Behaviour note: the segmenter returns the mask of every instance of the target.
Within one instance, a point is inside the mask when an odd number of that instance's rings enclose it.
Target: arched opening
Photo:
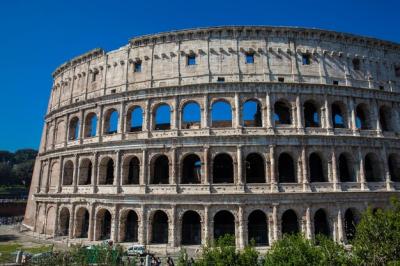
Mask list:
[[[89,223],[89,218],[90,218],[88,210],[85,208],[80,208],[76,213],[76,219],[75,217],[76,223],[76,229],[75,236],[78,238],[86,238],[88,237]]]
[[[365,130],[373,128],[371,126],[371,122],[369,118],[369,114],[368,107],[365,105],[367,104],[359,104],[356,108],[356,127],[359,129]]]
[[[248,220],[248,243],[251,243],[252,240],[256,241],[255,242],[256,246],[266,246],[269,244],[268,237],[268,223],[267,218],[264,212],[260,210],[255,210],[249,215]]]
[[[186,211],[183,216],[182,219],[182,245],[197,245],[201,244],[201,220],[200,216],[197,212],[193,211]]]
[[[122,226],[121,231],[122,229],[124,233],[123,240],[121,241],[128,242],[138,242],[138,217],[135,211],[131,210],[129,210],[122,218]]]
[[[274,105],[274,119],[275,125],[289,125],[292,123],[291,120],[291,110],[290,105],[288,102],[284,101],[277,101]]]
[[[264,159],[259,154],[255,153],[250,153],[252,154],[247,155],[245,162],[246,180],[247,183],[265,183],[265,166]]]
[[[91,185],[93,167],[92,163],[90,159],[84,158],[80,163],[79,175],[79,179],[78,184],[81,185]]]
[[[390,177],[391,181],[396,182],[400,182],[400,156],[396,154],[390,154],[388,158],[388,162]]]
[[[201,182],[201,162],[200,158],[196,155],[194,154],[190,154],[183,159],[182,172],[182,184],[197,184]]]
[[[114,181],[114,162],[111,158],[107,157],[101,160],[100,166],[99,171],[100,169],[99,178],[99,185],[112,185]]]
[[[169,233],[168,224],[168,217],[166,213],[160,210],[159,210],[154,213],[154,214],[152,222],[152,236],[151,243],[156,244],[167,244],[168,242],[168,231]]]
[[[152,184],[168,184],[169,182],[169,161],[167,156],[165,155],[160,155],[154,160],[153,167],[153,171]]]
[[[220,237],[226,235],[231,235],[235,236],[235,219],[232,213],[228,211],[224,210],[222,210],[215,214],[214,219],[214,240],[216,240]]]
[[[69,232],[69,231],[70,213],[68,209],[64,207],[60,212],[59,221],[59,235],[62,236],[68,236]]]
[[[346,120],[344,115],[345,113],[345,108],[343,104],[338,102],[336,102],[331,105],[332,110],[331,116],[332,122],[332,124],[334,128],[345,128],[346,126]]]
[[[322,160],[320,156],[316,153],[315,152],[311,154],[310,153],[309,160],[310,182],[323,182],[327,181],[325,179],[324,173]]]
[[[320,127],[320,115],[318,109],[315,104],[312,101],[308,101],[304,103],[303,107],[305,123],[305,127]]]
[[[118,132],[118,112],[114,109],[109,109],[105,114],[104,119],[104,134],[114,134]]]
[[[64,170],[63,177],[63,185],[72,185],[73,181],[73,177],[74,165],[72,161],[70,160],[69,160],[64,163],[64,167],[63,172]]]
[[[350,241],[353,239],[354,239],[356,232],[356,226],[358,222],[358,218],[356,215],[355,211],[351,209],[347,209],[345,213],[344,226],[346,238],[349,242]]]
[[[299,232],[299,226],[298,219],[296,214],[292,209],[285,211],[282,216],[282,234],[295,234]]]
[[[92,137],[96,136],[97,132],[97,117],[95,113],[90,113],[86,116],[85,123],[84,136],[87,137]]]
[[[70,120],[68,132],[69,132],[68,139],[69,140],[77,140],[79,136],[79,118],[77,117],[75,117]]]
[[[242,114],[243,120],[243,126],[248,127],[262,127],[262,119],[261,104],[256,100],[249,100],[244,103],[243,108]]]
[[[339,178],[341,182],[355,182],[355,176],[352,166],[351,168],[352,162],[350,155],[343,153],[339,156],[338,162],[339,174]]]
[[[55,232],[55,224],[54,222],[56,218],[56,212],[55,207],[51,206],[47,209],[46,222],[46,227],[45,234],[48,235],[53,235]]]
[[[330,237],[330,229],[326,213],[325,212],[323,209],[320,209],[315,213],[314,218],[314,232],[316,236],[320,234],[325,236]]]
[[[233,174],[234,174],[233,167],[233,161],[230,155],[223,153],[216,155],[213,161],[213,183],[233,183],[234,179]]]
[[[390,107],[386,106],[381,106],[379,110],[379,121],[381,126],[381,130],[384,131],[394,131],[394,127],[392,121],[392,111]]]
[[[365,156],[364,164],[364,168],[365,178],[367,182],[377,182],[382,181],[382,178],[380,168],[380,161],[379,157],[375,154],[374,153],[370,153]]]
[[[139,106],[135,106],[131,108],[130,108],[127,113],[127,130],[130,132],[135,132],[142,131],[143,117],[143,112],[141,107]]]
[[[294,161],[291,156],[287,153],[283,153],[279,155],[278,164],[278,168],[279,182],[282,183],[294,183],[296,182]]]
[[[181,124],[182,129],[198,129],[201,127],[200,122],[201,122],[201,118],[200,105],[196,102],[188,102],[190,103],[186,103],[183,107],[182,114],[182,126]]]
[[[59,164],[58,162],[54,162],[51,167],[50,171],[50,175],[49,186],[52,187],[56,186],[58,184],[60,177],[61,179],[60,174]]]
[[[155,120],[154,129],[157,130],[169,130],[171,127],[171,110],[169,105],[164,103],[157,106],[155,111],[154,114],[154,122]]]
[[[140,163],[139,159],[135,156],[132,157],[127,159],[124,164],[124,174],[123,183],[124,185],[128,185],[139,184],[140,168]]]
[[[65,140],[66,134],[65,136],[66,124],[64,120],[62,120],[57,122],[55,136],[55,144],[60,144],[64,142]]]
[[[111,228],[112,218],[111,214],[108,210],[104,209],[98,211],[96,219],[97,228],[96,233],[97,231],[97,239],[95,240],[105,240],[110,239],[111,235]]]
[[[232,111],[231,106],[228,102],[221,100],[213,103],[212,106],[211,115],[212,127],[232,127]]]

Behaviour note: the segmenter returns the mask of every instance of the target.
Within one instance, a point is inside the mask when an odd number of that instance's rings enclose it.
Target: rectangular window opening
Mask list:
[[[138,61],[134,63],[134,72],[141,72],[142,66],[141,65],[141,61]]]
[[[98,71],[94,71],[92,74],[92,82],[95,82],[97,78],[97,76],[99,72]]]
[[[400,66],[395,66],[395,75],[396,77],[400,77]]]
[[[225,82],[225,78],[223,77],[218,77],[217,79],[217,83],[218,82],[222,83]]]
[[[246,64],[254,64],[254,53],[249,53],[251,52],[245,54],[246,61]]]
[[[284,82],[284,78],[282,77],[278,77],[278,82]]]
[[[339,85],[339,81],[335,80],[333,80],[333,85]]]
[[[189,54],[191,55],[187,55],[187,64],[188,66],[192,65],[196,65],[196,56],[193,54]]]
[[[361,68],[361,63],[359,59],[357,58],[355,58],[352,60],[353,68],[355,71],[359,71]]]
[[[380,85],[379,88],[379,90],[384,90],[384,86],[382,85]]]
[[[305,65],[310,65],[311,63],[311,54],[305,53],[303,54],[302,55],[302,64]]]

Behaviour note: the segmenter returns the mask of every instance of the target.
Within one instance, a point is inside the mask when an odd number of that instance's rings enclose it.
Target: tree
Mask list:
[[[386,265],[400,262],[400,204],[397,199],[393,198],[389,207],[385,210],[377,209],[373,210],[369,208],[362,215],[361,220],[357,226],[355,238],[352,243],[355,256],[356,256],[361,260],[361,264],[370,265]]]

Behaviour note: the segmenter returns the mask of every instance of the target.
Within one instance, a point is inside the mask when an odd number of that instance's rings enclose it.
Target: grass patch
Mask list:
[[[23,251],[28,253],[35,254],[49,251],[52,249],[52,245],[40,245],[32,247],[28,247],[24,248],[22,244],[16,243],[10,243],[8,244],[0,244],[0,264],[3,263],[7,263],[14,262],[15,258],[15,254],[11,254],[19,250],[23,250]]]

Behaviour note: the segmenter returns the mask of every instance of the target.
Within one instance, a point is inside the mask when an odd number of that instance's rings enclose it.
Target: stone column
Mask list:
[[[382,135],[382,131],[380,122],[379,111],[376,100],[372,100],[372,107],[371,105],[372,111],[372,121],[376,120],[376,126],[377,134],[381,136]]]
[[[325,96],[325,101],[324,105],[325,113],[325,125],[328,132],[332,132],[333,130],[332,125],[331,114],[331,110],[329,104],[329,102],[326,95]]]
[[[393,189],[393,183],[391,180],[390,172],[388,164],[388,158],[385,145],[383,145],[383,147],[381,150],[381,158],[384,160],[382,160],[384,176],[384,180],[386,183],[386,187],[388,191],[394,190]]]
[[[242,152],[242,148],[239,144],[239,146],[237,146],[237,166],[238,168],[237,173],[236,184],[240,185],[244,185],[243,166]]]
[[[69,133],[70,125],[70,114],[67,114],[66,121],[65,136],[64,134],[63,146],[65,147],[67,144],[69,140],[70,131]]]
[[[77,193],[78,189],[78,181],[80,172],[79,165],[79,155],[75,154],[74,166],[73,173],[73,193]]]
[[[205,147],[204,148],[203,155],[204,159],[203,164],[203,182],[205,185],[209,185],[210,184],[209,175],[209,147],[207,146]]]
[[[296,107],[297,125],[297,130],[300,132],[304,132],[304,125],[303,120],[302,109],[300,97],[298,94],[296,97]]]
[[[95,212],[96,208],[95,204],[92,203],[91,207],[89,211],[89,223],[88,236],[88,240],[90,241],[94,241],[96,236],[95,237],[96,229],[96,221]]]
[[[121,191],[121,182],[122,184],[121,175],[121,166],[122,168],[121,161],[121,157],[122,155],[120,150],[117,150],[116,153],[116,157],[114,169],[115,176],[114,180],[113,185],[116,186],[117,193],[120,193]]]
[[[176,148],[172,148],[171,151],[171,169],[170,184],[175,185],[177,184],[177,173],[176,152]]]
[[[354,102],[353,98],[350,97],[348,100],[349,111],[350,115],[350,127],[353,131],[353,132],[357,130],[356,121],[356,114],[355,109]]]
[[[79,127],[79,134],[78,138],[80,142],[81,145],[83,142],[84,135],[83,134],[84,122],[84,110],[81,110],[80,114]]]
[[[331,182],[333,182],[333,190],[336,191],[341,188],[339,184],[337,169],[337,165],[336,154],[335,148],[333,147],[331,152],[332,168],[332,178]]]
[[[237,240],[238,238],[238,245],[239,249],[243,249],[247,243],[246,233],[247,229],[247,219],[246,221],[244,212],[245,206],[239,205],[238,214],[238,235],[239,233]]]
[[[271,93],[267,92],[266,97],[266,126],[268,130],[272,130],[274,124],[273,123],[273,109],[271,103],[271,99],[270,94]]]
[[[150,131],[150,116],[149,118],[150,112],[150,106],[149,100],[146,100],[143,112],[144,117],[143,120],[143,131],[146,132]]]
[[[143,245],[147,245],[147,233],[146,235],[147,229],[147,218],[145,206],[142,205],[140,211],[139,231],[138,239],[139,243]]]
[[[114,210],[115,214],[111,216],[114,218],[112,222],[113,222],[111,236],[111,241],[112,239],[114,243],[119,242],[119,224],[120,216],[119,214],[120,208],[118,204],[116,205],[115,206]]]
[[[312,224],[311,219],[311,211],[309,206],[307,206],[306,211],[306,216],[305,214],[306,222],[306,232],[305,232],[307,240],[308,239],[312,239],[313,237],[312,227],[311,222]]]
[[[143,186],[145,186],[147,183],[146,177],[147,175],[147,149],[143,148],[145,149],[142,149],[142,155],[141,166],[140,177],[139,184]]]
[[[310,182],[309,178],[307,161],[306,154],[306,147],[304,146],[302,146],[301,155],[301,171],[302,175],[303,191],[310,191]]]
[[[202,112],[203,110],[202,116],[203,114],[202,123],[202,127],[205,128],[206,128],[210,127],[209,122],[209,108],[208,95],[205,95],[203,99],[204,103],[203,109]]]
[[[172,122],[171,129],[178,129],[178,118],[179,106],[177,97],[175,97],[173,101],[172,120],[171,118]]]
[[[60,174],[58,181],[56,190],[58,194],[59,193],[62,191],[62,182],[64,178],[64,173],[63,169],[64,159],[62,156],[59,156],[59,176]],[[49,168],[48,166],[49,172],[47,177],[49,181],[51,177],[51,175],[50,177],[51,171],[51,167],[52,167],[50,163],[49,164]],[[47,189],[46,191],[47,193],[50,185],[48,180],[47,185]]]
[[[280,233],[279,232],[280,230],[278,214],[278,204],[273,204],[272,221],[273,229],[272,227],[273,235],[273,242],[277,241],[279,238]]]
[[[341,210],[342,209],[338,208],[337,213],[337,242],[339,243],[343,243],[344,239],[343,235],[344,231],[343,221],[342,216]]]
[[[126,119],[125,107],[125,103],[123,100],[120,104],[120,113],[118,121],[118,127],[117,131],[123,135],[124,135],[125,131]]]
[[[177,231],[178,229],[176,223],[177,222],[176,215],[177,217],[176,210],[176,205],[172,205],[171,219],[170,224],[171,228],[169,238],[169,242],[172,247],[177,247],[178,245],[176,235],[177,237]]]
[[[241,122],[240,124],[241,119],[240,118],[240,112],[241,108],[239,100],[239,96],[238,93],[235,93],[234,100],[234,120],[235,122],[234,127],[236,128],[240,128],[241,126]]]
[[[270,175],[271,191],[278,191],[278,188],[276,174],[275,157],[275,147],[274,145],[270,145],[269,147],[270,159]]]
[[[54,222],[54,227],[53,227],[54,229],[52,237],[54,238],[55,237],[59,235],[59,210],[60,204],[61,203],[57,202],[56,207],[56,212],[55,212],[56,214]]]
[[[75,219],[76,221],[75,209],[76,207],[74,203],[72,203],[71,207],[71,211],[69,219],[69,238],[75,238],[76,236]]]
[[[366,183],[364,169],[364,159],[361,152],[361,148],[359,146],[358,150],[358,154],[359,168],[359,175],[358,182],[360,182],[361,186],[361,190],[365,190],[366,188]]]
[[[206,205],[204,207],[204,219],[203,223],[204,229],[204,233],[202,239],[202,245],[207,245],[211,238],[212,226],[210,229],[209,212],[209,207],[210,206]]]
[[[93,189],[93,193],[95,193],[97,192],[98,180],[99,167],[98,158],[98,152],[96,152],[94,153],[93,170],[93,175],[92,173],[93,178],[92,183]]]
[[[100,107],[96,110],[98,110],[97,112],[99,116],[98,118],[96,132],[99,137],[99,141],[102,141],[103,131],[103,111],[104,107],[102,106],[98,106]]]

